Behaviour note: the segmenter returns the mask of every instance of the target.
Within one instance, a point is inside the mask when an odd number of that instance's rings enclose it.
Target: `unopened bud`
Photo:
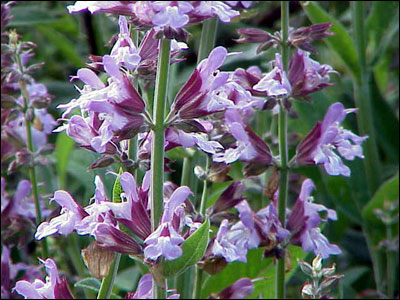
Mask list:
[[[47,108],[49,105],[51,101],[51,98],[49,97],[37,97],[32,100],[31,103],[33,107],[38,109]]]
[[[321,271],[322,278],[323,277],[327,277],[333,275],[335,271],[335,264],[333,264],[332,267],[328,268],[323,268]]]
[[[6,126],[2,128],[2,141],[3,139],[6,141],[17,148],[21,148],[25,147],[25,143],[24,140],[11,128]]]
[[[303,287],[301,293],[302,291],[302,297],[305,299],[309,299],[313,298],[314,294],[314,292],[313,288],[311,284],[305,284]]]
[[[113,157],[109,156],[101,156],[101,157],[97,159],[90,165],[88,169],[103,168],[108,166],[115,162],[115,160]]]
[[[304,261],[300,261],[299,259],[298,264],[302,272],[307,275],[311,277],[312,277],[313,273],[313,267],[312,269],[311,265]]]
[[[92,242],[89,246],[81,251],[82,257],[89,271],[94,277],[99,278],[103,278],[107,276],[111,265],[115,256],[115,252],[106,248],[98,246],[97,242]]]
[[[312,267],[314,271],[314,272],[319,273],[321,271],[322,265],[322,257],[319,255],[317,255],[312,262]]]
[[[30,153],[27,149],[23,149],[15,153],[16,158],[16,162],[18,166],[27,165],[32,165],[32,156],[31,151]]]
[[[318,294],[323,295],[327,294],[334,286],[336,284],[337,284],[340,279],[344,277],[344,275],[338,274],[339,275],[334,275],[327,278],[321,283],[318,290]]]
[[[2,94],[1,97],[1,108],[14,108],[16,105],[16,100],[13,96],[4,94]]]

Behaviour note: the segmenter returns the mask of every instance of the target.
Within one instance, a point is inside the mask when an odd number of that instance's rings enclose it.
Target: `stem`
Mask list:
[[[164,146],[165,132],[164,117],[168,85],[170,61],[170,53],[171,41],[163,38],[161,41],[158,61],[156,82],[155,91],[155,98],[153,119],[154,121],[152,146],[151,155],[151,185],[150,190],[151,212],[151,219],[152,231],[155,231],[160,221],[163,210],[163,195],[164,173]],[[153,294],[156,299],[160,299],[166,296],[161,293],[161,288],[157,287],[157,285],[153,284]]]
[[[193,293],[193,299],[200,299],[201,289],[202,284],[203,270],[200,269],[196,267],[195,274],[195,281]]]
[[[368,186],[371,196],[377,189],[381,182],[381,176],[380,163],[375,134],[371,102],[368,81],[370,73],[366,58],[366,34],[364,26],[365,19],[364,16],[364,1],[352,1],[353,20],[356,45],[360,67],[360,78],[354,78],[354,93],[356,103],[359,110],[357,114],[357,118],[360,134],[369,136],[364,145],[365,153],[365,157],[364,162]]]
[[[387,258],[387,295],[390,299],[394,298],[395,281],[396,261],[396,252],[392,249],[390,247],[386,249],[387,253],[386,252]],[[386,239],[389,244],[394,241],[393,240],[393,235],[392,224],[387,224],[386,227]]]
[[[26,83],[23,79],[19,79],[19,84],[24,103],[25,122],[26,130],[26,138],[27,148],[33,155],[34,151],[34,143],[33,145],[31,122],[26,115],[29,109],[29,94],[27,90]],[[36,222],[38,225],[41,223],[42,219],[41,209],[37,181],[35,167],[32,165],[29,169],[29,174],[32,186],[32,192],[34,200],[35,205],[36,217]],[[43,239],[41,242],[42,246],[42,254],[43,258],[48,258],[49,254],[47,240]],[[18,66],[19,70],[23,75],[24,69],[20,56],[16,54],[16,59]]]
[[[281,102],[279,116],[279,151],[281,163],[280,166],[280,183],[279,192],[278,215],[283,227],[285,227],[286,219],[285,221],[286,206],[288,194],[288,155],[287,132],[287,113],[282,103]],[[289,47],[287,42],[288,38],[289,18],[289,2],[281,1],[281,21],[282,39],[281,52],[284,71],[287,72],[288,65]],[[285,258],[278,259],[276,271],[276,286],[275,290],[277,299],[281,299],[285,298]]]
[[[354,93],[356,104],[359,110],[357,114],[357,121],[359,129],[361,135],[368,135],[369,137],[364,143],[365,155],[364,164],[367,181],[367,188],[371,197],[378,188],[381,181],[381,172],[373,122],[372,108],[368,84],[370,73],[367,63],[366,56],[366,35],[364,25],[364,5],[363,1],[352,1],[351,5],[353,17],[354,31],[360,69],[360,78],[353,77]],[[378,292],[382,293],[384,284],[383,280],[384,266],[379,251],[372,242],[370,225],[363,219],[363,229],[373,265],[374,275]],[[359,202],[359,208],[362,209],[363,204]]]
[[[114,283],[115,279],[117,275],[121,254],[117,253],[111,266],[108,275],[104,278],[103,278],[100,289],[98,294],[97,299],[110,299],[110,297]]]
[[[217,18],[213,17],[215,18],[208,19],[203,22],[202,29],[200,44],[198,55],[197,63],[206,58],[212,50],[214,48],[215,44],[216,35],[218,22]]]

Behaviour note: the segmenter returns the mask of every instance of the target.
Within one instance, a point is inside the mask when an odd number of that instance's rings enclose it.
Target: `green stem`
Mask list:
[[[387,261],[387,296],[391,299],[395,298],[394,297],[395,288],[395,284],[396,258],[396,251],[395,251],[389,247],[389,248],[386,249]],[[392,224],[388,224],[387,226],[386,224],[386,239],[389,244],[393,242],[393,235]]]
[[[193,293],[193,299],[200,299],[201,293],[202,280],[203,274],[203,270],[200,269],[196,267],[195,274],[195,281]]]
[[[288,192],[288,155],[287,132],[287,113],[282,103],[281,102],[279,116],[279,151],[281,164],[280,165],[280,180],[278,210],[278,215],[283,227],[286,222],[285,217]],[[281,52],[284,71],[287,71],[289,55],[288,35],[289,23],[289,2],[281,1],[281,21],[282,39]],[[285,258],[278,259],[276,271],[276,286],[275,290],[277,299],[281,299],[285,298]]]
[[[32,136],[32,126],[31,121],[27,115],[30,109],[29,102],[29,94],[27,90],[26,83],[23,79],[19,79],[19,84],[24,103],[25,122],[26,130],[26,141],[28,150],[33,154],[34,152],[34,146]],[[34,165],[29,168],[29,174],[32,186],[32,192],[34,200],[35,205],[36,217],[36,222],[38,225],[41,223],[42,219],[41,209],[37,182],[36,171]],[[43,239],[41,242],[42,246],[42,252],[43,258],[48,258],[49,254],[47,240]],[[16,54],[16,60],[21,74],[24,74],[24,68],[20,56]]]
[[[361,135],[367,135],[370,137],[365,142],[364,146],[365,154],[364,164],[367,181],[367,188],[371,197],[375,193],[381,182],[381,172],[375,134],[371,102],[368,84],[370,73],[366,58],[366,34],[364,26],[365,19],[364,16],[364,1],[351,1],[354,29],[354,33],[360,68],[360,78],[353,78],[354,94],[356,104],[359,110],[357,114],[357,121],[359,129]],[[373,265],[374,275],[378,291],[383,293],[383,283],[384,266],[381,257],[382,255],[372,242],[370,225],[363,220],[363,229]],[[359,203],[359,208],[362,209],[364,203]]]
[[[351,2],[353,14],[354,31],[358,56],[360,67],[360,78],[354,78],[354,93],[356,103],[359,110],[357,114],[357,118],[359,129],[361,135],[367,135],[370,137],[364,142],[365,157],[364,162],[370,195],[373,195],[381,183],[381,172],[379,156],[377,146],[373,119],[372,108],[368,83],[370,74],[371,73],[367,64],[366,53],[366,34],[364,25],[365,21],[364,12],[364,1],[353,1]]]
[[[151,218],[152,232],[156,229],[159,224],[163,210],[163,195],[164,173],[164,148],[165,130],[164,119],[168,85],[170,61],[170,49],[171,41],[163,38],[160,43],[160,49],[158,61],[155,91],[155,97],[153,118],[154,122],[152,137],[151,164],[151,186],[150,190],[151,212]],[[157,286],[153,284],[153,294],[156,299],[160,299],[165,296]]]
[[[104,278],[103,278],[97,298],[98,299],[110,299],[110,297],[113,287],[115,279],[117,275],[121,254],[117,253],[111,266],[108,275]]]
[[[199,50],[198,55],[197,63],[206,58],[212,50],[214,48],[215,44],[216,35],[218,22],[217,18],[212,18],[204,21],[202,26],[202,30]]]

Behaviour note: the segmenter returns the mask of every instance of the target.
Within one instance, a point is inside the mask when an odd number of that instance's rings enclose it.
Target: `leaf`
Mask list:
[[[371,73],[369,84],[370,89],[372,106],[374,114],[374,123],[376,131],[377,132],[376,137],[378,141],[378,144],[382,149],[389,159],[391,163],[398,165],[399,161],[399,141],[398,137],[399,127],[399,120],[395,112],[386,100],[379,90],[377,85],[376,80]]]
[[[203,256],[206,250],[208,243],[209,239],[209,235],[210,223],[208,217],[205,222],[181,245],[183,253],[179,258],[169,261],[166,260],[157,266],[157,272],[159,272],[166,278],[168,278],[179,274],[189,267],[197,263]]]
[[[65,132],[62,132],[57,135],[56,144],[55,154],[57,163],[57,171],[59,184],[59,188],[64,188],[66,183],[67,166],[69,161],[70,154],[74,148],[75,143],[73,139],[67,136]]]
[[[331,30],[335,35],[325,38],[325,40],[328,45],[340,58],[346,65],[355,78],[359,78],[360,72],[360,67],[358,61],[357,54],[354,42],[351,37],[346,30],[342,23],[337,20],[316,3],[317,2],[308,1],[307,4],[303,4],[303,8],[309,18],[314,24],[321,23],[329,22],[333,24]]]
[[[385,202],[394,202],[399,200],[399,174],[398,174],[387,181],[382,184],[369,202],[364,208],[362,212],[364,218],[369,222],[382,223],[382,221],[378,218],[374,212],[375,209],[384,209]]]
[[[124,270],[117,275],[114,285],[118,287],[120,289],[126,291],[132,291],[135,286],[136,283],[141,275],[141,271],[140,270],[137,266],[134,266]]]
[[[84,288],[97,292],[99,291],[101,284],[101,283],[98,279],[91,277],[89,278],[85,278],[75,283],[74,286],[76,288]]]
[[[113,202],[118,202],[116,203],[122,202],[122,200],[120,196],[123,191],[121,186],[120,183],[120,177],[118,176],[115,181],[113,186],[112,199]],[[123,169],[121,168],[120,167],[119,174],[120,176],[123,172]]]
[[[83,288],[88,289],[97,293],[98,293],[100,289],[101,283],[98,279],[91,277],[87,278],[85,278],[75,283],[74,286],[76,288]],[[122,298],[114,293],[111,294],[111,299],[122,299]]]
[[[374,65],[379,62],[388,46],[393,42],[393,38],[398,31],[399,27],[399,3],[396,1],[374,1],[372,5],[371,11],[367,19],[366,24],[369,40],[368,49],[370,53],[370,64]]]
[[[48,26],[42,25],[37,25],[36,27],[40,33],[44,35],[54,46],[56,46],[65,59],[72,63],[78,68],[82,67],[83,65],[82,59],[76,50],[76,45],[71,41],[63,34],[59,32]]]
[[[201,298],[205,299],[213,293],[217,293],[221,291],[227,287],[231,285],[239,279],[245,277],[252,279],[259,277],[265,277],[263,273],[269,266],[273,264],[271,259],[263,259],[263,255],[264,249],[261,248],[257,249],[253,249],[248,251],[247,256],[247,263],[239,262],[234,262],[230,263],[220,272],[216,274],[209,277],[205,280],[201,290]],[[267,282],[270,278],[266,278]],[[263,288],[264,286],[262,283],[261,285]],[[259,288],[259,284],[257,287]]]

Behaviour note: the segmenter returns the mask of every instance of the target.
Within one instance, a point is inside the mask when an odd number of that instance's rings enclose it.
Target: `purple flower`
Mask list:
[[[189,17],[187,13],[191,12],[193,10],[193,6],[189,2],[183,1],[176,1],[176,5],[171,5],[172,1],[157,1],[152,4],[153,8],[157,11],[152,21],[153,24],[160,27],[172,27],[177,29],[186,26],[189,22]]]
[[[292,96],[296,98],[302,97],[306,97],[310,94],[329,86],[333,86],[329,82],[330,79],[329,76],[330,73],[338,73],[330,66],[325,64],[321,65],[317,61],[313,60],[309,57],[310,54],[301,50],[297,50],[293,55],[289,63],[289,69],[288,73],[290,82],[292,87]]]
[[[151,274],[144,274],[139,281],[138,286],[135,292],[131,292],[126,295],[125,299],[154,299],[154,295],[153,297],[152,292],[153,279]],[[175,293],[167,297],[167,299],[179,299],[180,295]],[[172,290],[167,290],[170,291]]]
[[[289,96],[292,92],[292,88],[288,78],[286,74],[283,69],[281,56],[277,53],[275,56],[275,66],[272,71],[266,74],[253,88],[256,92],[264,93],[266,96],[271,97]]]
[[[248,8],[251,6],[254,1],[224,1],[224,2],[233,7],[239,6],[237,5],[239,4],[243,7],[247,9]]]
[[[232,163],[239,159],[245,162],[256,163],[261,163],[268,166],[272,160],[272,156],[269,148],[262,139],[257,136],[251,129],[250,127],[244,124],[238,110],[234,109],[228,109],[225,113],[225,123],[228,129],[228,131],[236,140],[236,144],[234,148],[229,148],[224,151],[215,154],[213,158],[214,162],[223,162],[227,164]]]
[[[248,278],[242,278],[238,280],[235,283],[218,293],[218,299],[243,299],[247,297],[253,293],[254,291],[254,285],[250,279]],[[234,1],[229,1],[232,2],[236,2]],[[252,1],[247,1],[250,2]]]
[[[111,51],[110,56],[114,58],[119,66],[123,66],[129,70],[132,70],[136,68],[140,62],[141,58],[135,46],[133,41],[130,37],[127,20],[125,17],[121,16],[119,18],[120,34],[118,35],[118,39],[114,45]]]
[[[58,273],[57,267],[54,261],[50,258],[45,261],[41,260],[45,267],[48,275],[45,281],[40,280],[42,279],[37,279],[32,283],[25,280],[21,280],[16,283],[14,290],[21,295],[26,299],[74,299],[69,289],[68,284],[65,278],[61,279]]]
[[[179,245],[185,240],[180,234],[183,226],[184,216],[184,203],[190,194],[192,194],[189,188],[185,186],[183,186],[176,189],[168,200],[165,202],[163,215],[161,219],[160,224],[154,232],[149,236],[148,236],[144,242],[147,245],[144,251],[145,259],[156,260],[161,256],[165,257],[165,259],[170,260],[176,259],[182,255],[182,250]]]
[[[318,122],[310,132],[298,146],[297,148],[296,161],[298,165],[323,164],[327,173],[331,175],[337,175],[350,176],[350,170],[342,161],[340,157],[334,150],[336,149],[342,157],[348,160],[354,160],[355,157],[364,158],[361,145],[369,136],[361,137],[344,128],[340,125],[348,113],[356,112],[356,109],[345,109],[341,103],[334,103],[329,108],[322,122]]]
[[[88,215],[82,207],[77,203],[75,201],[68,192],[60,190],[55,192],[54,197],[49,201],[56,201],[62,208],[59,216],[52,219],[48,222],[44,222],[39,225],[35,234],[35,238],[39,240],[45,237],[58,233],[62,235],[68,235],[75,230],[75,225]]]
[[[221,21],[225,23],[229,23],[232,19],[240,15],[241,14],[237,11],[233,9],[222,1],[194,1],[192,2],[197,2],[199,3],[195,8],[193,12],[194,15],[198,16],[202,16],[208,18],[213,16],[217,16]]]
[[[313,197],[310,196],[314,188],[314,183],[309,179],[307,179],[303,182],[300,194],[296,202],[287,219],[287,227],[290,231],[292,235],[291,242],[296,245],[302,246],[303,250],[307,252],[312,250],[316,255],[320,254],[323,258],[327,258],[331,254],[336,255],[341,253],[340,249],[336,245],[330,244],[325,236],[323,235],[318,227],[322,221],[326,222],[328,219],[337,220],[337,216],[335,210],[327,209],[325,206],[313,203]],[[319,212],[324,212],[328,215],[326,220],[322,220],[320,216]]]
[[[202,117],[223,110],[227,104],[222,98],[218,97],[217,90],[227,82],[229,74],[225,72],[219,72],[218,68],[222,65],[227,55],[227,50],[223,47],[217,47],[210,53],[209,57],[201,61],[195,70],[176,96],[171,110],[173,115],[177,115],[181,119],[190,119]]]

